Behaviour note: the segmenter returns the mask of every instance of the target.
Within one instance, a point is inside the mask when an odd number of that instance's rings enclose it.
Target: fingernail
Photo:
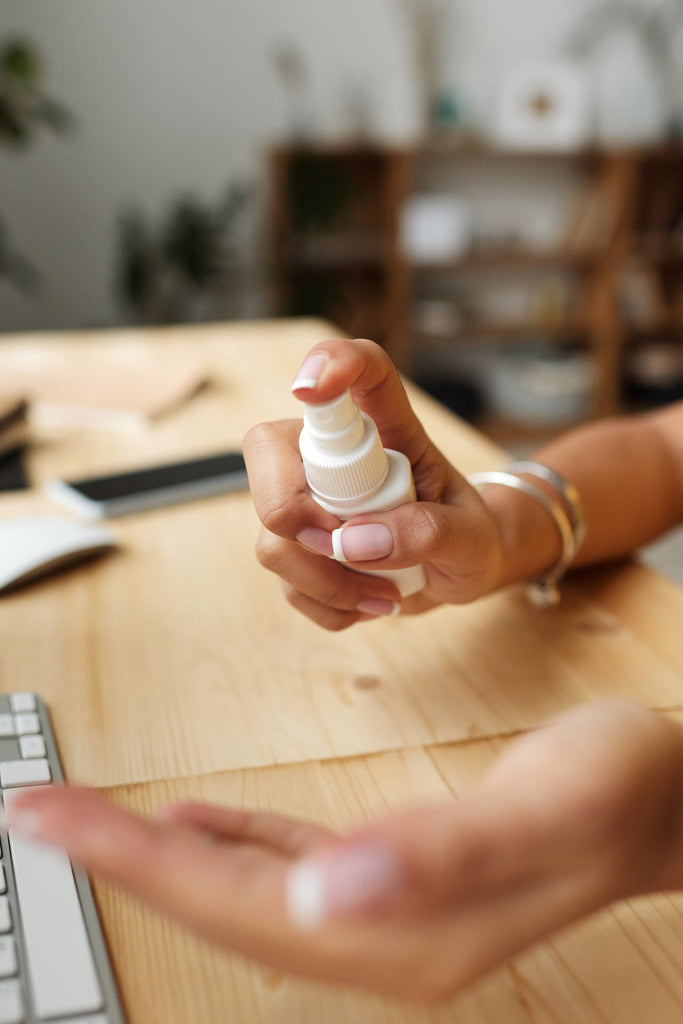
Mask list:
[[[167,822],[173,821],[176,815],[176,804],[166,804],[156,808],[152,813],[152,817],[158,821]]]
[[[331,557],[333,556],[332,536],[330,532],[319,528],[310,527],[304,529],[297,534],[296,539],[304,546],[317,553]]]
[[[318,353],[308,357],[300,367],[294,380],[291,386],[292,391],[303,389],[314,389],[318,383],[328,359],[327,353]]]
[[[392,553],[394,543],[393,536],[388,528],[382,524],[365,524],[354,526],[343,526],[333,531],[331,536],[334,556],[338,561],[357,561],[372,560],[384,557]]]
[[[360,602],[357,606],[357,610],[365,614],[376,616],[386,616],[393,617],[398,615],[401,610],[401,604],[398,602],[393,602],[387,599],[375,598],[371,598]]]
[[[10,806],[5,813],[3,823],[3,830],[10,829],[17,834],[26,838],[44,841],[50,841],[52,837],[41,814],[33,809],[27,809]]]
[[[300,860],[291,867],[286,875],[285,894],[287,908],[291,921],[300,929],[312,929],[329,918],[356,910],[373,903],[395,890],[399,884],[400,872],[396,859],[390,851],[378,846],[361,846],[323,857]]]

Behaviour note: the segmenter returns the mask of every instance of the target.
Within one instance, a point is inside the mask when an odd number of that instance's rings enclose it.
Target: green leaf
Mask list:
[[[42,63],[37,49],[28,41],[20,39],[7,41],[0,51],[0,70],[8,77],[26,86],[36,86],[42,75]]]

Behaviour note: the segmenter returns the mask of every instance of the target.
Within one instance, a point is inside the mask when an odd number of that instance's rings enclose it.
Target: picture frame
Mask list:
[[[588,83],[585,72],[576,64],[558,61],[528,64],[516,67],[505,75],[499,86],[494,121],[495,141],[500,145],[512,148],[571,151],[585,147],[591,140],[591,107]]]

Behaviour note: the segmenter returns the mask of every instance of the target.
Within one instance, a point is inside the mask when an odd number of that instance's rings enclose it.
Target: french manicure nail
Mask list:
[[[4,830],[9,829],[26,838],[49,841],[51,837],[46,829],[43,817],[40,813],[32,809],[27,809],[10,807],[6,813],[3,824]]]
[[[318,353],[308,357],[300,367],[294,380],[291,386],[292,391],[303,389],[313,390],[318,384],[321,376],[328,359],[327,353]]]
[[[388,528],[382,524],[363,524],[355,526],[342,526],[332,532],[333,553],[336,560],[345,562],[372,560],[384,557],[392,553],[394,543],[393,536]]]
[[[370,598],[360,602],[357,606],[357,610],[363,613],[378,617],[381,616],[395,617],[401,612],[401,604],[387,599],[375,598]]]
[[[347,849],[324,857],[303,859],[295,863],[288,871],[285,884],[285,898],[290,920],[301,929],[312,929],[331,917],[351,912],[373,903],[394,891],[399,884],[400,874],[398,864],[393,854],[383,847],[366,845]]]
[[[315,552],[329,557],[333,557],[333,550],[331,533],[320,528],[308,527],[298,533],[296,538],[299,543]]]
[[[176,816],[177,810],[177,804],[166,804],[158,807],[153,812],[152,817],[158,821],[165,822],[173,822]]]

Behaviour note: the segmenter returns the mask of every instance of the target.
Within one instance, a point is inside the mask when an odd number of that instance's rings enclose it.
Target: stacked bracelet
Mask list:
[[[585,536],[586,524],[578,491],[558,473],[540,463],[520,460],[509,465],[505,471],[492,471],[476,473],[469,476],[467,481],[474,487],[491,484],[506,486],[521,491],[536,500],[548,513],[557,528],[562,544],[562,552],[557,562],[540,576],[527,582],[526,587],[527,596],[534,607],[547,608],[558,604],[560,599],[559,583],[578,551]],[[517,474],[522,473],[537,477],[550,484],[555,492],[556,498],[551,498],[539,488]]]
[[[553,487],[561,501],[570,520],[574,534],[577,552],[583,542],[586,532],[586,523],[580,495],[576,487],[557,472],[541,463],[530,461],[516,461],[506,467],[508,472],[518,474],[525,474],[535,476],[545,481]]]

